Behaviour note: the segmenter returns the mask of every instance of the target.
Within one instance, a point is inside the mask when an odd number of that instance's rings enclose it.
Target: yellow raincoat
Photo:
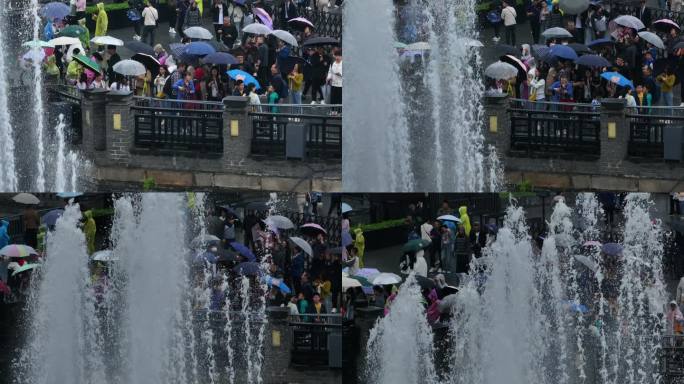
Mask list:
[[[359,227],[354,229],[355,236],[354,245],[357,249],[357,254],[359,262],[359,268],[364,268],[364,264],[365,242],[365,238],[363,234],[363,230]]]
[[[86,219],[84,226],[84,230],[86,239],[88,254],[92,254],[95,250],[96,223],[92,216],[92,210],[84,211],[84,215]]]
[[[201,17],[203,14],[203,0],[195,0],[197,4],[197,6]]]
[[[104,8],[104,3],[101,2],[97,4],[98,13],[96,19],[96,25],[95,36],[104,36],[107,34],[108,26],[108,16]]]
[[[470,235],[471,228],[471,224],[467,212],[467,207],[465,206],[461,206],[460,208],[459,206],[459,211],[461,224],[464,228],[466,236]]]

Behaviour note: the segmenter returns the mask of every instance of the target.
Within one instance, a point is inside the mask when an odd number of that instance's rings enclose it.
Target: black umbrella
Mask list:
[[[303,66],[307,63],[306,60],[300,57],[292,56],[286,58],[281,60],[281,70],[286,73],[290,73],[293,69],[296,63],[300,65],[300,69],[303,69]]]
[[[161,65],[159,61],[152,55],[141,53],[137,53],[131,57],[131,60],[137,61],[141,63],[154,74],[158,72]]]
[[[568,46],[572,48],[578,55],[592,52],[591,49],[587,46],[583,44],[577,43],[569,43]]]
[[[495,46],[496,50],[500,52],[502,56],[503,55],[508,55],[508,54],[512,55],[516,57],[519,57],[521,53],[521,50],[513,46],[505,44],[499,44]]]
[[[431,290],[436,287],[436,286],[435,282],[431,279],[424,277],[420,275],[415,275],[416,280],[422,290]]]
[[[684,41],[681,41],[679,42],[673,46],[672,50],[684,49]]]
[[[332,45],[336,46],[340,44],[338,40],[334,38],[330,37],[327,37],[321,36],[319,37],[314,37],[310,38],[303,43],[302,46],[317,46]]]
[[[262,211],[267,211],[271,208],[270,207],[267,202],[251,202],[247,204],[246,203],[245,209],[247,210]]]
[[[251,276],[255,276],[261,274],[261,268],[259,263],[255,262],[244,262],[235,266],[232,270],[234,272],[241,275]]]
[[[153,47],[145,43],[139,41],[133,40],[134,41],[129,41],[125,43],[124,47],[130,50],[135,53],[142,53],[154,56],[155,54]]]
[[[223,205],[220,207],[226,211],[228,215],[231,215],[238,219],[240,219],[240,215],[229,205]]]
[[[230,52],[230,48],[223,43],[216,40],[212,40],[208,41],[204,41],[210,44],[216,51],[217,52]]]

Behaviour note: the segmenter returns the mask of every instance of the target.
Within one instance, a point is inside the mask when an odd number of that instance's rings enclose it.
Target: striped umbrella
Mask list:
[[[37,251],[33,248],[27,245],[15,244],[10,244],[0,249],[0,255],[10,257],[15,257],[19,258],[28,257],[32,255],[37,255]]]

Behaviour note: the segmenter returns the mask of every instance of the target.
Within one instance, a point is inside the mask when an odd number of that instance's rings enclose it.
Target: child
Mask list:
[[[273,85],[269,85],[267,89],[268,101],[269,104],[273,105],[277,105],[280,97],[279,96],[275,91]],[[272,108],[271,106],[271,112],[276,113],[278,113],[279,110],[277,106],[273,106]]]

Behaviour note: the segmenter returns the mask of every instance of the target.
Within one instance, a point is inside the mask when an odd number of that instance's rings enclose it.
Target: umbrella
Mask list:
[[[259,263],[255,262],[242,262],[234,267],[232,270],[234,272],[241,275],[254,276],[261,274],[261,267]]]
[[[623,248],[620,244],[614,243],[607,243],[602,246],[602,252],[606,254],[607,255],[613,256],[617,256],[621,255]]]
[[[374,278],[372,282],[373,285],[388,285],[397,284],[401,283],[402,279],[401,277],[393,273],[384,273],[384,272],[374,277]]]
[[[113,66],[113,70],[118,73],[125,76],[138,76],[146,74],[146,69],[144,65],[138,61],[127,59],[129,60],[123,60],[118,62]]]
[[[496,235],[498,232],[498,227],[494,224],[486,224],[485,227],[486,228],[488,233],[494,235]]]
[[[534,55],[541,57],[545,56],[548,52],[550,48],[548,46],[541,44],[534,44],[531,46],[531,50]]]
[[[53,45],[54,46],[64,46],[68,45],[79,44],[80,40],[77,38],[62,36],[63,37],[59,37],[49,40],[48,43]]]
[[[234,241],[230,243],[231,248],[232,248],[237,252],[243,256],[245,256],[250,262],[254,262],[256,261],[256,257],[248,247],[243,244],[236,241]]]
[[[567,308],[573,312],[576,312],[585,313],[589,311],[587,307],[585,305],[578,303],[576,303],[570,300],[571,301],[562,301],[562,302]]]
[[[232,252],[229,250],[223,249],[219,249],[217,253],[217,255],[216,262],[223,263],[236,262],[240,262],[241,260],[236,253]]]
[[[203,56],[211,54],[217,51],[209,44],[205,42],[192,42],[184,46],[183,53],[190,55],[197,56]]]
[[[288,294],[292,292],[290,288],[282,281],[282,279],[275,278],[269,275],[265,275],[263,281],[270,286],[273,286],[278,287],[283,294]]]
[[[22,56],[22,60],[38,63],[43,61],[46,55],[45,51],[41,49],[40,50],[32,49],[31,49]]]
[[[488,66],[485,70],[485,76],[495,79],[499,80],[504,79],[509,79],[517,76],[519,70],[514,66],[508,63],[505,63],[501,61],[498,61]]]
[[[587,45],[591,48],[607,45],[615,45],[615,41],[610,38],[601,38],[592,41]]]
[[[38,39],[33,40],[22,43],[22,46],[26,47],[35,48],[48,48],[56,46],[52,43],[43,41]]]
[[[260,35],[268,35],[273,30],[267,26],[263,24],[257,23],[252,23],[243,28],[242,32]]]
[[[216,236],[209,234],[204,234],[196,237],[191,241],[191,247],[195,248],[199,248],[206,244],[213,242],[220,242],[221,239]]]
[[[224,52],[215,52],[204,57],[202,62],[217,65],[232,65],[238,63],[237,59],[232,55],[228,53]]]
[[[352,244],[353,242],[353,240],[350,233],[345,231],[346,232],[342,232],[341,237],[341,245],[344,247],[346,247]]]
[[[307,19],[303,17],[299,17],[288,20],[288,23],[291,23],[295,28],[299,30],[303,30],[307,27],[312,28],[314,28],[314,24],[310,21]]]
[[[684,49],[684,41],[681,41],[679,42],[673,46],[672,50],[675,51],[679,49]]]
[[[337,39],[330,37],[313,37],[308,39],[301,45],[304,46],[313,46],[334,45],[339,45],[339,41]]]
[[[616,84],[620,86],[626,87],[628,86],[633,89],[634,87],[632,81],[626,78],[621,74],[617,72],[602,72],[601,77]]]
[[[425,42],[418,42],[410,44],[405,48],[408,50],[419,51],[423,51],[430,50],[430,46],[429,43]]]
[[[124,46],[126,48],[135,53],[143,53],[154,56],[155,54],[153,47],[143,42],[142,42],[134,40],[130,41],[127,41]]]
[[[209,40],[213,39],[212,33],[208,30],[202,27],[198,26],[194,26],[183,30],[183,33],[188,37],[192,39],[200,39]]]
[[[380,272],[379,270],[375,268],[362,268],[357,271],[354,276],[364,277],[367,279],[371,279],[377,275],[381,273]]]
[[[262,211],[266,211],[270,210],[271,206],[266,202],[251,202],[245,205],[245,209],[247,210]],[[236,79],[231,73],[241,75],[239,74],[250,75],[245,72],[238,70],[228,71],[228,74],[231,78]],[[244,80],[245,84],[249,84],[246,77],[242,80]]]
[[[112,250],[104,250],[96,252],[92,255],[92,260],[95,261],[109,262],[110,261],[117,261],[120,259],[119,258],[115,256]]]
[[[149,69],[154,72],[154,71],[158,71],[161,65],[157,58],[153,56],[142,53],[137,53],[131,57],[131,60],[137,61],[145,66],[145,68]]]
[[[362,287],[362,284],[357,280],[349,277],[343,276],[342,277],[342,286],[343,290],[346,290],[350,288]]]
[[[602,243],[598,241],[593,240],[589,240],[584,243],[583,246],[594,246],[601,247],[602,245]]]
[[[436,286],[435,282],[433,280],[423,276],[419,275],[415,275],[415,277],[416,281],[421,288],[421,290],[431,290],[435,288]]]
[[[240,216],[236,210],[235,212],[235,209],[229,205],[223,205],[222,204],[221,209],[225,210],[227,214],[232,216],[238,219],[240,219]]]
[[[402,252],[416,252],[422,249],[424,249],[430,246],[432,242],[430,240],[424,239],[415,239],[405,243],[403,247],[402,248]]]
[[[230,70],[226,72],[231,78],[235,80],[240,79],[246,84],[254,84],[257,90],[261,89],[259,82],[250,74],[241,70],[234,69],[236,70]],[[263,208],[258,209],[254,208],[249,208],[248,204],[247,209],[258,210],[268,210],[271,208],[267,206]]]
[[[452,215],[442,215],[437,218],[437,220],[448,221],[460,223],[461,221],[460,219]]]
[[[61,192],[57,194],[57,196],[64,199],[68,199],[82,196],[83,194],[84,193],[76,192]]]
[[[640,37],[657,48],[661,49],[665,49],[665,47],[664,43],[661,38],[654,33],[653,32],[645,31],[640,31],[642,32],[638,32],[639,37]]]
[[[505,55],[500,57],[501,62],[506,62],[513,65],[523,72],[526,73],[528,69],[526,65],[519,59],[516,57],[512,55]]]
[[[668,32],[673,28],[677,29],[679,31],[681,28],[677,23],[672,20],[668,19],[660,19],[653,22],[652,25],[653,26],[657,28],[665,31]]]
[[[75,55],[74,54],[73,59],[80,63],[85,67],[86,67],[97,73],[99,73],[101,69],[98,63],[84,55]]]
[[[499,44],[495,46],[497,50],[498,51],[503,55],[509,54],[517,57],[521,54],[521,50],[511,45],[503,44]]]
[[[306,223],[301,226],[300,229],[303,233],[310,232],[314,234],[322,233],[323,234],[327,234],[327,232],[323,227],[318,224],[314,223]]]
[[[70,25],[65,28],[59,32],[58,37],[70,37],[79,38],[88,34],[88,30],[84,27],[79,25]]]
[[[123,46],[124,46],[124,42],[122,40],[109,36],[97,36],[93,38],[91,40],[92,44],[101,45]]]
[[[582,54],[591,53],[591,49],[587,46],[583,44],[577,43],[570,43],[566,45],[568,46],[574,50],[577,54]]]
[[[373,285],[369,279],[363,276],[356,275],[352,275],[348,277],[357,280],[362,286],[369,287]]]
[[[55,1],[46,4],[42,6],[39,12],[40,16],[49,20],[59,19],[61,20],[71,13],[70,7],[64,3]]]
[[[14,271],[12,274],[12,276],[14,276],[22,272],[23,272],[34,269],[41,266],[39,265],[41,264],[31,264],[27,263],[22,266],[14,270]]]
[[[484,44],[478,40],[476,39],[465,37],[461,38],[460,37],[459,41],[462,41],[466,47],[484,47]]]
[[[581,14],[588,9],[590,4],[588,0],[559,0],[559,7],[565,14],[570,15],[577,15]]]
[[[638,18],[634,16],[628,15],[621,15],[614,19],[613,22],[618,25],[625,27],[631,28],[637,30],[637,31],[646,28],[642,21]]]
[[[267,26],[271,29],[273,28],[273,23],[272,19],[268,13],[263,8],[255,7],[253,10],[253,12],[263,24]]]
[[[349,212],[353,210],[351,206],[348,204],[343,202],[341,206],[341,211],[343,214]]]
[[[267,223],[272,225],[277,228],[282,229],[291,229],[295,228],[295,227],[291,220],[288,218],[284,216],[278,215],[267,216],[266,221]]]
[[[547,38],[572,38],[573,36],[567,29],[559,27],[552,27],[542,32],[542,35]]]
[[[575,60],[575,64],[597,68],[608,67],[612,64],[608,60],[601,56],[597,55],[584,55]]]
[[[584,265],[595,273],[598,269],[598,264],[588,257],[583,255],[574,255],[575,260]]]
[[[310,244],[305,240],[299,237],[294,237],[294,236],[289,238],[295,245],[301,249],[310,256],[313,256],[313,252]]]
[[[219,41],[215,40],[208,40],[210,41],[205,41],[209,44],[214,48],[216,52],[221,52],[230,53],[231,49],[223,43]]]
[[[65,210],[61,209],[56,209],[49,212],[42,216],[42,220],[46,226],[50,227],[55,225],[58,218],[61,217]]]
[[[279,39],[292,46],[297,47],[298,43],[295,37],[290,33],[286,31],[282,30],[273,30],[270,34],[275,36]]]
[[[304,58],[295,56],[289,56],[281,60],[280,69],[284,72],[288,73],[292,71],[295,65],[295,64],[299,64],[300,68],[303,68],[307,63],[307,62]]]
[[[549,50],[549,54],[557,57],[570,60],[574,60],[578,58],[577,54],[571,47],[564,45],[559,45],[557,44],[552,46]]]
[[[33,255],[37,255],[37,251],[33,248],[27,245],[15,244],[10,244],[0,249],[0,255],[10,257],[20,258],[27,257]]]
[[[40,203],[40,201],[35,195],[28,193],[19,193],[12,198],[12,200],[18,203],[24,204],[35,205]]]

